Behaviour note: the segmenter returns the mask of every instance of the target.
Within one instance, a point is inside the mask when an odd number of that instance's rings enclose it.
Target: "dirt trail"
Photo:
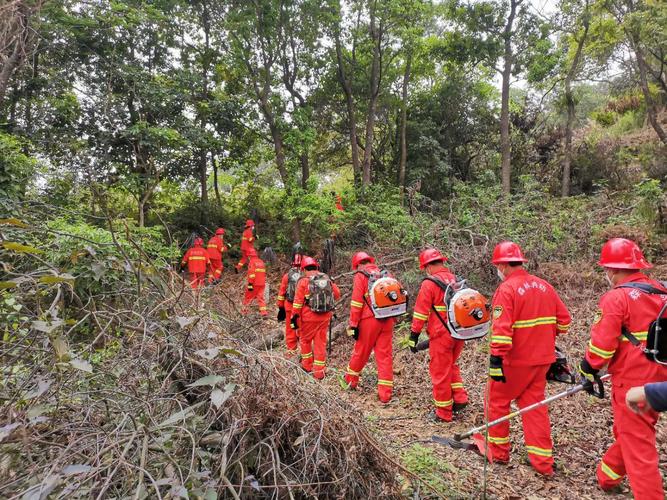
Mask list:
[[[342,391],[335,375],[344,373],[354,342],[343,336],[336,339],[328,365],[328,377],[322,382],[331,390],[331,396],[344,399],[362,412],[367,425],[386,449],[410,469],[446,492],[446,497],[471,498],[481,495],[484,474],[484,460],[473,453],[450,449],[431,443],[432,434],[452,435],[483,423],[482,402],[488,356],[487,339],[467,343],[459,363],[471,402],[467,409],[451,423],[432,424],[425,417],[432,407],[427,351],[415,355],[399,345],[406,329],[404,324],[394,336],[394,353],[395,393],[391,402],[385,406],[377,400],[375,383],[377,379],[373,356],[364,370],[358,391]],[[520,423],[516,420],[511,426],[512,458],[508,465],[490,464],[487,468],[487,492],[490,498],[516,499],[523,498],[576,499],[632,498],[626,484],[620,493],[605,494],[596,487],[595,467],[599,458],[612,441],[612,417],[609,395],[603,402],[581,393],[566,400],[554,403],[550,409],[557,472],[554,478],[546,479],[535,473],[527,463]],[[579,359],[588,340],[588,331],[595,307],[595,298],[590,294],[562,294],[574,318],[570,334],[559,339],[559,345],[573,362]],[[231,315],[236,313],[233,301],[239,309],[244,277],[226,272],[223,284],[210,294],[209,303]],[[262,335],[273,335],[281,326],[275,320],[275,298],[280,275],[274,270],[268,275],[271,284],[270,315],[268,320],[250,317]],[[664,420],[659,426],[658,439],[662,475],[667,477],[667,427]],[[568,386],[552,382],[547,389],[550,395],[564,390]],[[339,321],[346,321],[348,303],[339,308]],[[274,347],[274,354],[285,354],[284,346]]]

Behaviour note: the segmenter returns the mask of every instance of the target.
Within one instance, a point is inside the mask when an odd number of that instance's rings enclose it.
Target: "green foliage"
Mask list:
[[[612,111],[595,111],[590,115],[595,121],[604,127],[608,127],[612,125],[616,122],[617,118],[617,114]]]
[[[133,220],[114,220],[113,235],[109,229],[95,226],[79,220],[55,218],[35,233],[19,228],[7,232],[16,240],[33,244],[42,259],[49,260],[51,271],[42,270],[43,276],[39,281],[48,284],[64,282],[71,282],[80,297],[109,294],[115,294],[123,282],[136,284],[137,280],[149,279],[173,265],[182,254],[176,245],[169,246],[164,244],[164,236],[159,227],[139,228]],[[11,263],[14,273],[28,272],[44,261],[33,258],[34,252],[19,252],[6,246],[6,262]],[[26,248],[34,248],[27,245],[21,245]],[[152,265],[145,265],[146,260]]]
[[[411,217],[400,204],[398,192],[395,188],[375,186],[373,190],[369,191],[362,203],[350,203],[343,214],[337,238],[343,245],[359,248],[374,245],[398,244],[404,246],[411,246],[420,245],[425,227],[420,225],[421,216]]]
[[[425,478],[426,482],[446,497],[453,498],[458,496],[452,486],[451,482],[446,480],[442,475],[447,473],[451,474],[455,472],[453,467],[435,454],[432,448],[427,448],[419,444],[415,444],[402,454],[402,461],[406,468],[420,477]],[[462,471],[457,471],[460,475]]]
[[[20,142],[17,138],[0,131],[0,198],[4,201],[11,199],[20,199],[24,197],[27,183],[31,177],[37,165],[36,161],[25,153],[23,149],[25,145]]]

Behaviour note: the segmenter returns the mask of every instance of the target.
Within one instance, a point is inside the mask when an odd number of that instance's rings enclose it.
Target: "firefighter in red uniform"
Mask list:
[[[277,299],[277,305],[279,309],[277,319],[278,322],[285,321],[285,340],[288,354],[296,353],[298,346],[298,338],[295,331],[291,328],[291,320],[294,296],[288,296],[288,291],[291,291],[290,288],[295,288],[294,286],[290,287],[289,279],[293,272],[295,277],[300,275],[300,271],[302,256],[300,253],[295,253],[292,260],[291,266],[291,270],[283,275]]]
[[[249,259],[248,257],[248,253],[251,249],[255,251],[254,243],[256,238],[254,233],[255,229],[255,224],[252,219],[248,219],[245,226],[245,230],[243,231],[240,249],[242,254],[239,262],[236,266],[237,271],[247,264]]]
[[[431,416],[434,421],[452,422],[453,411],[458,412],[468,405],[468,396],[463,383],[457,361],[463,349],[464,341],[453,339],[450,333],[437,315],[444,316],[447,312],[444,300],[444,292],[435,282],[424,280],[421,285],[415,304],[409,345],[413,353],[417,352],[416,347],[420,333],[425,325],[429,338],[430,372],[433,389],[433,400],[435,409]],[[456,282],[456,277],[443,263],[448,259],[436,249],[426,249],[419,254],[420,267],[426,274],[447,284]]]
[[[194,241],[194,246],[187,250],[181,262],[181,268],[187,264],[188,271],[190,275],[190,284],[192,289],[198,289],[203,287],[207,269],[210,264],[210,261],[207,250],[203,248],[203,240],[197,236]]]
[[[569,312],[553,287],[544,280],[526,272],[522,265],[527,261],[518,245],[512,242],[506,241],[498,244],[493,251],[492,261],[502,282],[494,294],[492,305],[491,347],[488,394],[485,409],[489,421],[502,417],[510,413],[510,405],[515,399],[520,409],[545,399],[546,375],[555,358],[555,337],[568,331],[571,320]],[[548,411],[545,406],[523,415],[524,440],[531,465],[542,475],[553,475],[553,449]],[[490,428],[488,438],[490,455],[499,462],[508,462],[510,457],[509,421]]]
[[[347,334],[355,339],[354,350],[346,371],[344,379],[346,387],[353,389],[357,387],[361,373],[371,354],[374,350],[377,367],[378,381],[378,397],[382,403],[389,403],[393,390],[392,341],[395,318],[376,319],[370,306],[368,295],[368,285],[369,279],[365,273],[380,272],[379,268],[375,264],[375,259],[365,252],[356,252],[352,258],[352,269],[359,272],[354,275]]]
[[[342,198],[340,194],[335,194],[335,205],[337,210],[343,212],[344,212],[344,208],[342,204]]]
[[[209,284],[220,279],[224,268],[222,260],[222,254],[227,250],[223,240],[225,232],[224,228],[218,228],[216,231],[214,236],[209,239],[207,246],[210,262]]]
[[[318,379],[323,379],[325,375],[326,361],[326,347],[328,326],[332,318],[333,312],[317,313],[311,309],[310,299],[312,299],[310,287],[310,278],[318,274],[319,265],[315,259],[306,256],[302,259],[301,268],[304,272],[304,277],[299,280],[296,290],[292,313],[291,326],[298,333],[301,352],[301,360],[302,368],[308,372],[312,372],[314,377]],[[340,290],[332,281],[330,284],[334,301],[340,297]]]
[[[652,267],[646,260],[638,246],[631,240],[616,238],[610,240],[603,246],[598,264],[603,267],[612,289],[601,297],[591,331],[591,338],[579,370],[587,379],[594,380],[599,370],[608,365],[608,371],[612,376],[612,406],[614,417],[613,433],[616,440],[605,454],[597,468],[597,480],[603,490],[612,489],[623,481],[624,475],[628,476],[633,495],[640,500],[665,499],[656,448],[655,426],[659,416],[653,409],[637,415],[624,405],[626,394],[631,387],[648,383],[667,380],[667,368],[648,360],[640,348],[645,346],[649,326],[657,317],[661,308],[667,300],[667,295],[647,293],[633,286],[651,286],[661,291],[666,291],[661,284],[648,278],[640,270]],[[624,329],[638,342],[638,347],[623,333]]]
[[[260,315],[266,318],[268,313],[264,295],[266,284],[266,268],[265,263],[258,257],[254,247],[248,251],[247,256],[249,261],[248,265],[246,291],[243,302],[243,306],[241,312],[244,315],[248,313],[248,305],[255,299],[258,303]]]

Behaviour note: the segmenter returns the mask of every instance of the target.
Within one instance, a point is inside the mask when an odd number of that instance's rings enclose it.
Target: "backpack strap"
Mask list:
[[[430,276],[426,276],[423,281],[429,281],[434,283],[445,292],[445,300],[447,292],[451,289],[448,284],[437,278]],[[432,303],[431,309],[435,314],[447,331],[450,332],[446,322],[435,308]]]
[[[430,281],[434,283],[445,292],[448,290],[449,287],[450,286],[441,280],[435,277],[430,276],[426,276],[423,280],[424,281]]]
[[[659,295],[667,295],[667,290],[661,290],[647,283],[641,283],[631,282],[629,283],[622,284],[614,288],[635,289],[648,294]],[[636,347],[641,345],[641,342],[629,331],[624,324],[621,331],[622,335],[626,337],[631,344]],[[665,285],[661,281],[661,285]]]
[[[641,283],[632,282],[628,283],[622,284],[614,288],[627,288],[636,289],[641,291],[645,293],[657,295],[667,295],[667,290],[662,290],[651,285],[647,283]],[[663,282],[660,284],[664,286]]]

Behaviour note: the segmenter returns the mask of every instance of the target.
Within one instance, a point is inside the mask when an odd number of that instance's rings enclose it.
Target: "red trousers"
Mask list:
[[[262,316],[266,316],[268,314],[265,299],[264,300],[265,285],[260,285],[258,286],[254,286],[254,289],[250,291],[246,289],[243,304],[242,311],[241,309],[242,314],[247,314],[248,310],[247,306],[255,300],[257,301],[259,307],[259,311]]]
[[[219,260],[210,259],[210,265],[209,282],[212,282],[221,278],[224,267],[221,259]]]
[[[545,399],[546,375],[550,365],[533,366],[504,366],[503,370],[507,381],[505,383],[489,380],[488,395],[490,402],[485,400],[485,412],[489,421],[502,417],[510,413],[510,405],[515,399],[520,409]],[[526,413],[522,417],[523,429],[526,449],[531,464],[535,470],[544,475],[553,475],[552,441],[548,408],[544,406]],[[510,460],[510,439],[509,434],[510,426],[509,421],[489,428],[489,449],[494,460],[505,462]]]
[[[291,302],[285,301],[284,304],[286,314],[285,327],[285,340],[286,346],[289,351],[295,351],[298,347],[298,339],[297,332],[291,328],[292,306]]]
[[[433,389],[433,398],[437,416],[442,420],[451,421],[453,403],[468,403],[468,396],[464,387],[457,361],[463,349],[464,341],[453,339],[445,334],[429,339],[429,347],[430,363],[429,368]]]
[[[378,379],[378,397],[383,402],[387,402],[391,399],[393,388],[392,343],[394,320],[381,320],[371,317],[359,321],[359,338],[355,343],[353,353],[347,368],[345,378],[350,387],[354,387],[358,385],[360,375],[370,356],[371,352],[375,351]]]
[[[597,468],[597,479],[601,488],[607,490],[621,483],[625,475],[628,476],[633,495],[638,500],[661,500],[665,498],[659,466],[658,455],[656,445],[655,426],[659,417],[656,412],[650,411],[641,415],[637,415],[627,408],[625,401],[626,394],[630,388],[641,383],[628,383],[614,379],[612,391],[612,406],[614,417],[613,430],[615,441],[607,451],[603,457]]]
[[[249,260],[247,254],[247,250],[243,249],[241,249],[241,258],[240,260],[236,266],[236,268],[240,270],[244,265],[248,264]]]
[[[190,285],[193,290],[195,290],[203,287],[205,283],[205,278],[206,274],[204,272],[200,273],[190,272]]]
[[[299,340],[301,352],[301,362],[303,369],[308,372],[312,372],[314,377],[318,379],[323,379],[325,375],[326,361],[326,348],[329,319],[325,321],[300,321]]]

